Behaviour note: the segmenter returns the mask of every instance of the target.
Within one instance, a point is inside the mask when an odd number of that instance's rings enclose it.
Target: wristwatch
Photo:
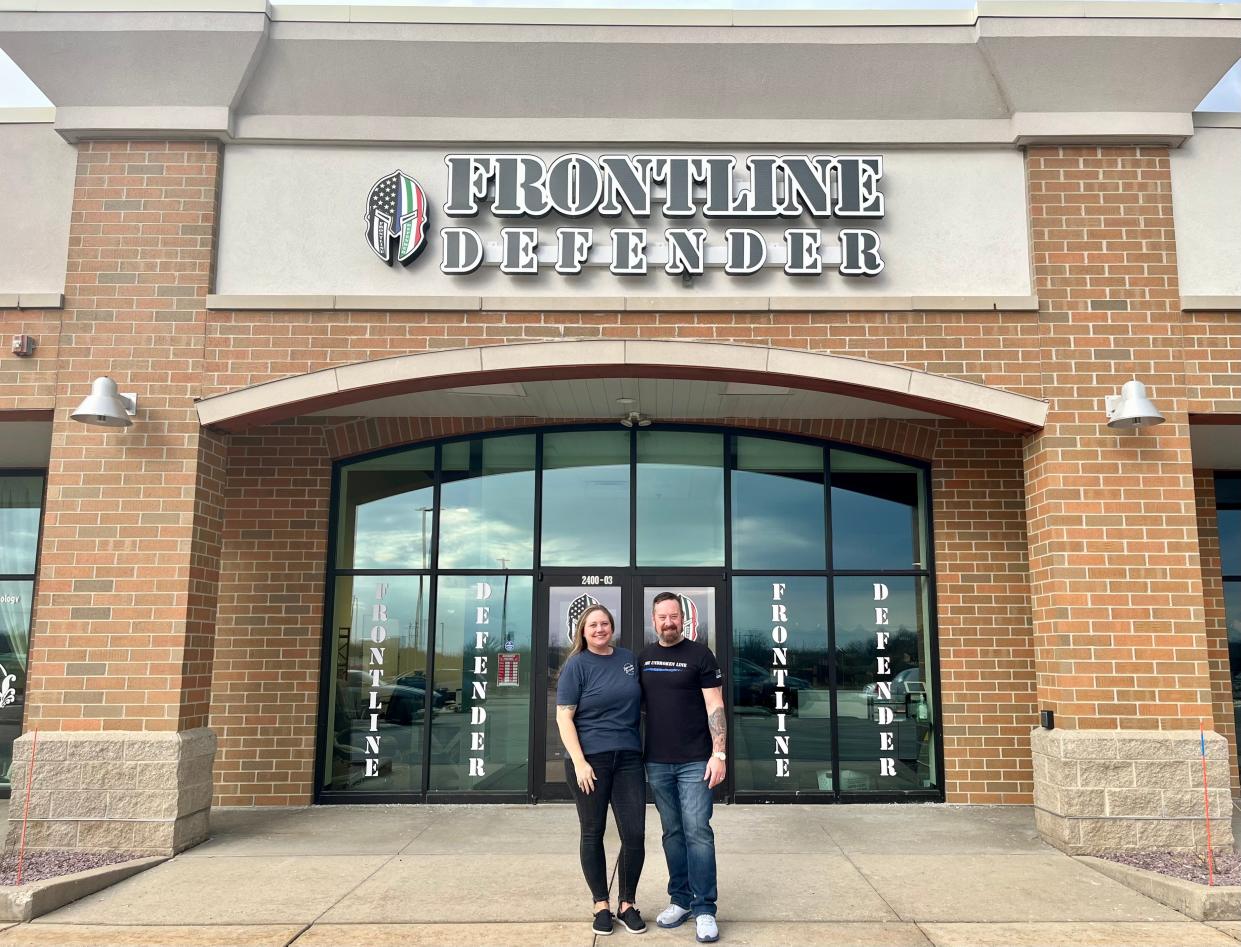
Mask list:
[[[726,753],[723,751],[716,751],[711,755],[716,759],[722,761],[726,761]]]

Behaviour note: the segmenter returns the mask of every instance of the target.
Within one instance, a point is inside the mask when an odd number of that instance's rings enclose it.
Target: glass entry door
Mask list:
[[[568,800],[570,796],[565,780],[564,761],[566,755],[556,723],[556,691],[559,674],[572,649],[574,632],[579,616],[592,605],[601,604],[611,612],[615,621],[614,643],[638,652],[632,631],[625,631],[629,604],[626,600],[627,583],[623,572],[578,572],[547,572],[542,575],[539,590],[539,616],[537,620],[543,653],[536,658],[541,677],[537,692],[545,696],[542,712],[536,712],[536,759],[533,790],[535,798],[541,800]]]
[[[630,570],[545,572],[540,580],[538,625],[543,653],[535,658],[542,678],[535,686],[546,702],[542,712],[536,712],[536,760],[533,794],[538,801],[565,800],[571,798],[565,781],[564,760],[566,756],[555,721],[557,678],[572,649],[572,636],[578,616],[596,602],[605,606],[614,615],[617,631],[613,642],[638,654],[657,639],[651,621],[653,597],[668,590],[678,596],[684,618],[683,633],[688,639],[704,642],[715,654],[722,668],[727,668],[726,659],[718,650],[722,643],[727,648],[727,636],[718,632],[723,626],[724,583],[719,572],[706,576],[651,574],[635,574]],[[717,797],[723,800],[727,783],[717,790]]]

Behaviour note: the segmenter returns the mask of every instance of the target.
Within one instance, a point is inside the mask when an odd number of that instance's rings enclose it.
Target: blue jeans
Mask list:
[[[710,825],[713,808],[712,792],[704,778],[707,760],[683,764],[646,762],[646,774],[663,827],[662,842],[669,874],[668,892],[672,903],[689,910],[694,915],[716,915],[717,877],[713,830]]]

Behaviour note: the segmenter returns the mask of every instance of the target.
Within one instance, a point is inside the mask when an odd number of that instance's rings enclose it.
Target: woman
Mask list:
[[[583,873],[594,900],[594,934],[609,935],[613,929],[603,843],[607,808],[611,804],[621,841],[618,869],[619,897],[617,918],[630,933],[644,933],[646,926],[634,902],[644,860],[645,786],[639,731],[641,695],[636,659],[632,651],[612,645],[614,622],[609,609],[595,604],[580,616],[575,627],[573,649],[560,674],[557,691],[557,724],[568,755],[565,761],[566,779],[574,796],[580,824],[580,856]]]

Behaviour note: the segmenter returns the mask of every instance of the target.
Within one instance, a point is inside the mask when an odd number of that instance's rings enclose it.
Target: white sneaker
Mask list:
[[[674,904],[670,904],[656,916],[656,922],[658,927],[666,929],[679,927],[690,915],[690,909]]]
[[[699,943],[709,943],[717,941],[719,937],[717,922],[713,915],[702,914],[696,917],[696,938]]]

